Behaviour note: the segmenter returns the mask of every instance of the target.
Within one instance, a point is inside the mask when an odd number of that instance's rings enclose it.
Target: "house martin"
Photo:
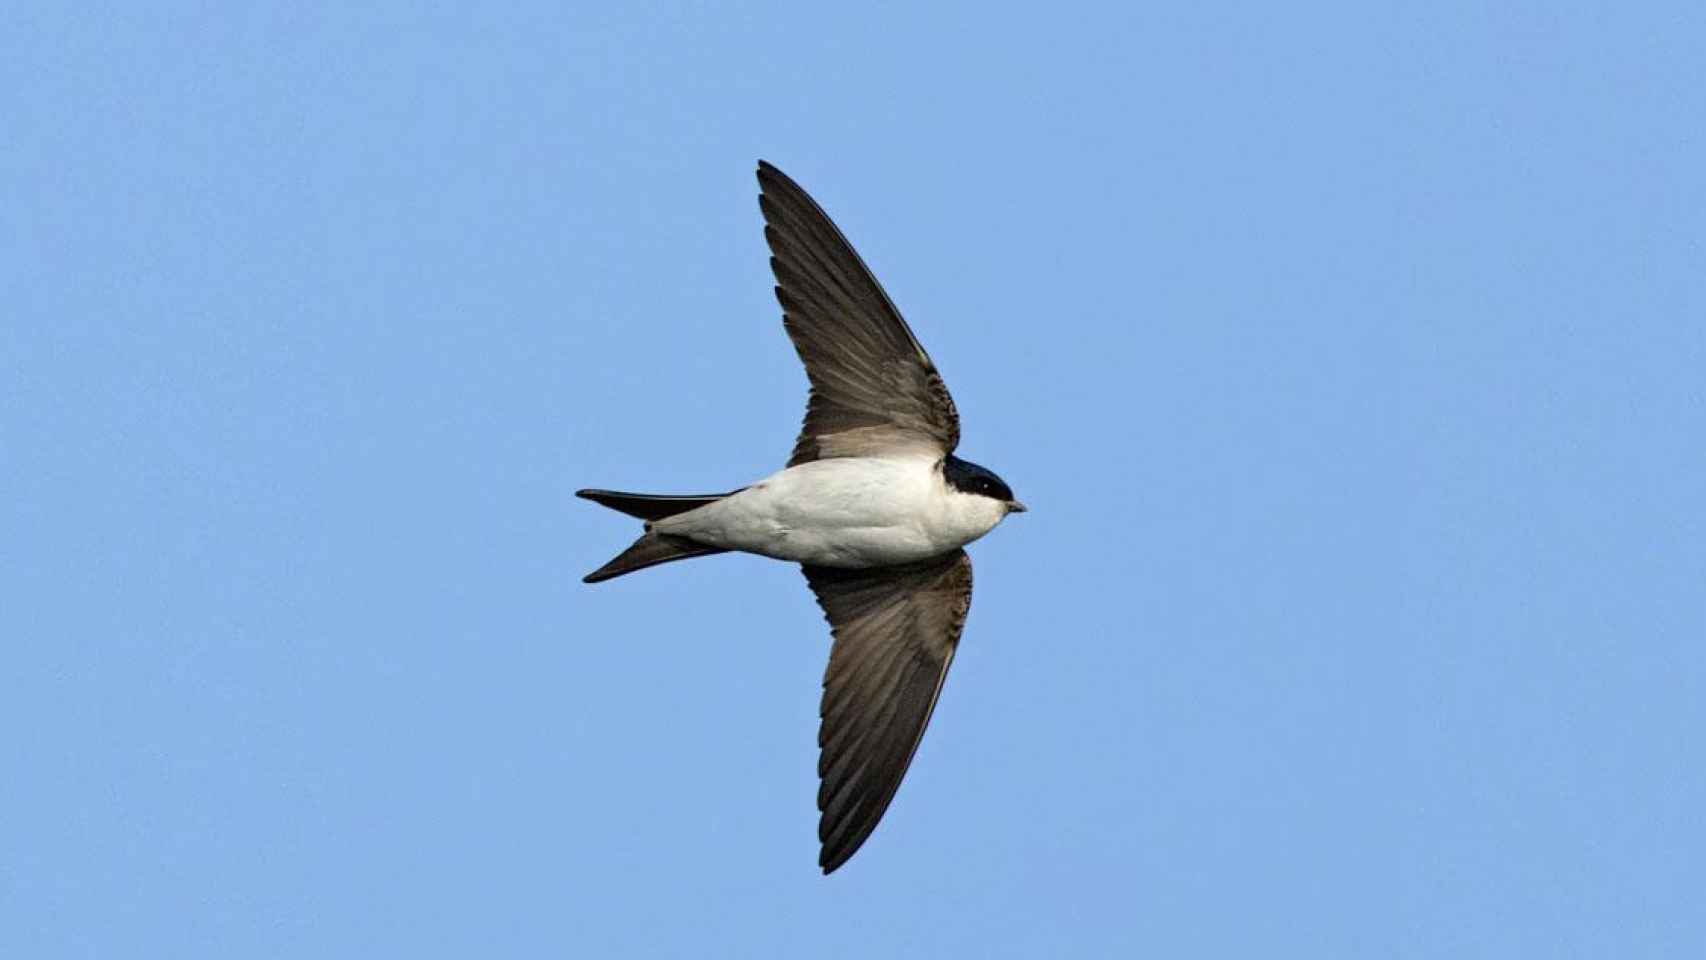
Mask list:
[[[759,198],[783,322],[811,381],[803,426],[784,470],[732,492],[712,495],[651,495],[587,489],[577,495],[644,521],[644,532],[632,545],[584,579],[591,584],[668,562],[738,550],[799,564],[831,627],[833,643],[823,681],[819,736],[819,864],[826,875],[844,864],[870,835],[892,800],[923,735],[957,646],[970,606],[973,570],[963,546],[985,535],[1008,515],[1026,510],[996,473],[952,455],[961,434],[956,407],[935,366],[879,283],[832,221],[805,191],[775,166],[758,163]]]

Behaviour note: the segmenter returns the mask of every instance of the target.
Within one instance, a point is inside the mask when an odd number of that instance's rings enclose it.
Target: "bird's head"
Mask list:
[[[1027,510],[1026,506],[1015,498],[1010,487],[992,471],[979,465],[950,455],[943,461],[943,476],[949,487],[962,493],[989,498],[998,502],[1004,507],[1006,513],[1021,513]]]

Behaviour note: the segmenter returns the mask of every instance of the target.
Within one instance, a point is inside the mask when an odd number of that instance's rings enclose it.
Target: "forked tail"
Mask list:
[[[723,548],[706,546],[684,537],[657,533],[651,530],[651,523],[716,501],[730,494],[681,496],[649,495],[588,489],[578,491],[576,495],[646,522],[646,531],[629,547],[598,569],[583,578],[584,583],[596,583],[662,563],[725,552]]]

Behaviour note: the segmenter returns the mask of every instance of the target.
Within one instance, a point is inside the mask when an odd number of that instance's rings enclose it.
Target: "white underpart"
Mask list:
[[[841,458],[812,461],[783,470],[727,498],[652,524],[658,532],[684,536],[708,545],[814,565],[854,568],[893,565],[940,555],[985,535],[1009,512],[1005,504],[993,498],[959,492],[946,484],[936,458],[910,456],[891,458]]]

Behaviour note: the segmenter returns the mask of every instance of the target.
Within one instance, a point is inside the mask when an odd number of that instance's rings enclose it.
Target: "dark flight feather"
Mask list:
[[[597,583],[663,563],[728,552],[724,549],[706,546],[686,538],[661,534],[647,530],[634,543],[603,566],[583,578],[584,583]]]
[[[802,567],[832,629],[834,641],[824,680],[819,737],[820,867],[828,874],[846,862],[871,834],[895,795],[926,728],[959,640],[969,608],[972,583],[970,559],[962,550],[908,565],[865,569]]]
[[[738,492],[710,495],[660,495],[642,494],[596,489],[577,490],[576,496],[639,519],[650,522],[676,515],[719,500]]]
[[[958,446],[959,422],[953,401],[934,365],[881,286],[833,222],[805,191],[774,166],[761,161],[758,170],[761,208],[786,329],[812,382],[806,415],[788,466],[819,459],[884,454],[913,449],[945,455]]]

